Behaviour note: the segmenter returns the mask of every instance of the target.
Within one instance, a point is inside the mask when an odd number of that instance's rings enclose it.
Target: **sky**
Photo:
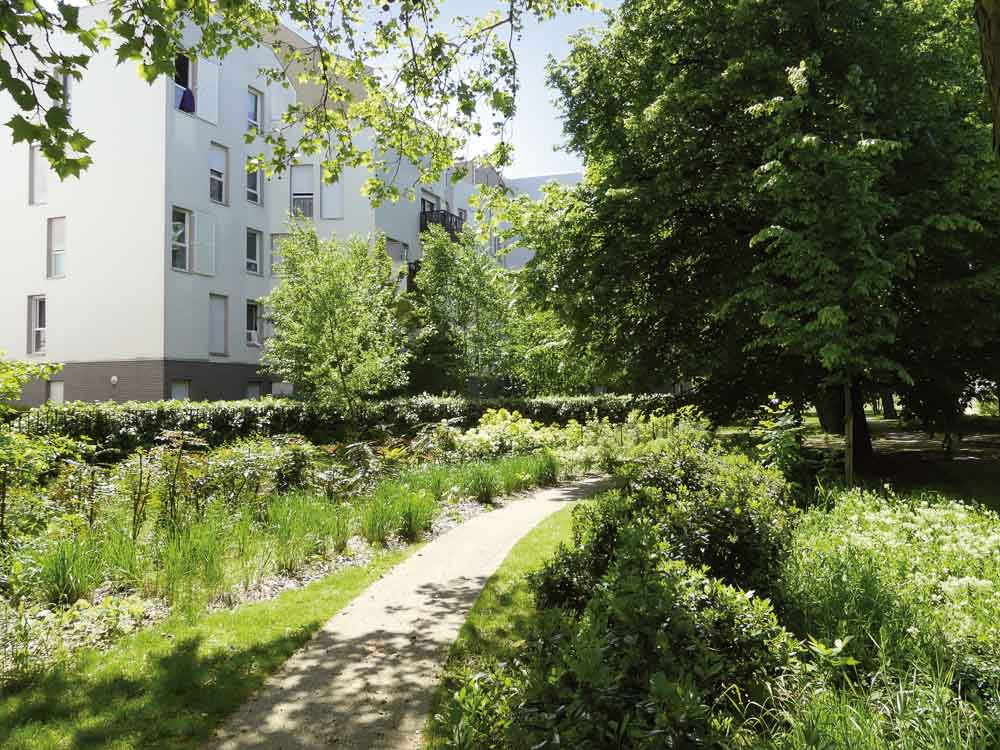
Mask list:
[[[510,129],[510,136],[515,148],[514,164],[504,169],[504,175],[511,178],[582,171],[582,162],[577,155],[553,149],[565,142],[558,110],[553,101],[555,94],[546,84],[545,67],[550,54],[560,60],[569,53],[568,38],[577,31],[590,26],[603,27],[605,23],[605,14],[580,11],[540,23],[533,20],[526,25],[521,41],[516,49],[520,70],[520,89],[517,103],[518,111]],[[458,15],[482,15],[498,6],[497,0],[447,0],[443,4],[442,16],[448,18]],[[621,0],[600,0],[605,8],[617,7]]]

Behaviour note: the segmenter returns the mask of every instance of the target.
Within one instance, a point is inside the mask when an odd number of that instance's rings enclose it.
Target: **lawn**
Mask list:
[[[263,681],[312,636],[319,627],[380,576],[419,547],[413,545],[405,550],[380,554],[370,566],[346,568],[308,586],[283,593],[275,599],[189,619],[177,615],[158,626],[120,641],[108,652],[89,650],[79,653],[75,663],[46,674],[36,684],[0,699],[0,746],[8,750],[50,750],[56,748],[190,748],[201,744],[224,717],[240,706]]]

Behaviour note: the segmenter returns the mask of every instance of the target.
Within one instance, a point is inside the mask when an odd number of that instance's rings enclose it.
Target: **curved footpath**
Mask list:
[[[487,580],[498,568],[516,542],[541,521],[570,502],[593,494],[607,487],[605,480],[589,479],[531,493],[499,509],[473,518],[429,543],[376,582],[332,619],[273,676],[253,698],[223,724],[207,747],[219,750],[266,748],[273,750],[302,750],[314,748],[408,750],[419,746],[421,731],[439,675],[449,649]]]

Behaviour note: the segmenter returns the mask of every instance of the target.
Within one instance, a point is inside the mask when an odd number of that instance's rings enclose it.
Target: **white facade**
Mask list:
[[[578,172],[516,178],[505,178],[504,183],[514,194],[526,195],[533,201],[541,200],[543,187],[552,182],[570,187],[578,185],[583,179],[583,174]],[[517,246],[516,242],[510,242],[500,258],[504,266],[511,269],[518,269],[524,267],[534,255],[533,251],[527,248]]]
[[[248,320],[248,307],[273,288],[272,241],[286,233],[293,192],[312,195],[313,220],[321,237],[386,234],[390,253],[400,264],[420,258],[420,197],[456,215],[468,213],[475,178],[420,187],[418,199],[375,207],[360,193],[368,172],[349,168],[337,185],[322,185],[319,162],[271,180],[260,178],[254,200],[248,199],[247,156],[259,153],[260,145],[244,143],[250,116],[250,92],[255,91],[260,129],[265,130],[296,100],[296,89],[267,84],[257,71],[278,65],[274,52],[268,47],[234,51],[222,61],[193,60],[185,88],[166,78],[145,84],[132,64],[115,65],[111,52],[94,57],[83,81],[73,84],[72,122],[93,139],[93,165],[78,178],[61,182],[38,160],[32,169],[32,148],[12,143],[9,129],[0,128],[0,173],[6,176],[0,195],[0,210],[7,232],[7,261],[0,279],[0,347],[8,356],[64,363],[64,370],[48,393],[50,399],[152,399],[188,395],[193,398],[236,398],[268,391],[271,384],[257,374],[260,346]],[[403,186],[415,182],[415,168],[404,166],[398,179]],[[258,257],[248,258],[248,230],[257,233]],[[0,92],[0,119],[7,120],[14,105]],[[38,387],[25,395],[34,403],[47,396]],[[81,10],[81,15],[104,12],[100,8]]]

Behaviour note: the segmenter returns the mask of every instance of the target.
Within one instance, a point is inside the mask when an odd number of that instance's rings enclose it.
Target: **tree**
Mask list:
[[[514,303],[511,281],[502,267],[477,244],[473,235],[467,231],[454,240],[442,227],[432,226],[422,237],[422,257],[415,290],[411,295],[415,327],[414,385],[424,391],[496,389],[503,387],[509,323]]]
[[[281,244],[278,286],[262,301],[266,318],[273,327],[273,335],[265,340],[261,361],[270,372],[292,383],[298,391],[320,403],[335,407],[357,419],[364,398],[404,385],[407,354],[395,313],[398,283],[382,239],[371,246],[360,238],[320,240],[311,224],[299,223]]]
[[[241,0],[235,2],[140,0],[109,0],[99,21],[82,22],[79,4],[68,0],[50,2],[7,2],[0,9],[0,88],[14,103],[15,113],[7,122],[15,140],[38,144],[59,177],[76,176],[92,162],[87,150],[93,142],[70,122],[63,77],[80,80],[91,58],[104,48],[112,50],[118,62],[135,62],[146,81],[173,74],[177,53],[219,58],[234,48],[269,43],[279,52],[280,64],[263,73],[277,82],[292,74],[300,83],[315,85],[321,94],[319,106],[294,105],[283,116],[283,125],[263,138],[272,151],[267,170],[284,170],[298,155],[323,153],[324,176],[333,182],[345,166],[368,166],[373,174],[368,188],[376,201],[397,196],[401,191],[391,180],[393,160],[406,159],[417,165],[423,182],[438,180],[467,141],[482,131],[480,112],[492,119],[499,142],[491,157],[501,166],[510,160],[510,148],[504,137],[504,125],[514,113],[517,88],[516,44],[526,17],[543,19],[581,7],[593,7],[593,0],[499,0],[481,17],[463,17],[449,23],[440,17],[442,0]],[[277,41],[274,32],[284,19],[303,32],[307,42],[299,47]],[[198,28],[200,39],[194,46],[184,45],[184,30]],[[373,148],[354,136],[363,131],[371,133]],[[295,127],[302,135],[291,144],[286,139]]]
[[[987,125],[981,116],[981,90],[969,72],[976,35],[968,25],[952,24],[958,1],[875,3],[852,0],[817,5],[803,0],[702,3],[626,0],[604,35],[576,38],[569,58],[549,70],[562,102],[569,143],[587,162],[587,180],[578,190],[551,189],[539,205],[520,205],[513,227],[538,254],[529,272],[535,289],[607,362],[622,362],[636,385],[654,386],[685,377],[695,379],[703,405],[720,417],[745,416],[773,390],[798,403],[818,400],[823,389],[851,387],[859,411],[862,389],[875,383],[932,390],[939,375],[915,364],[944,358],[945,347],[963,349],[964,377],[991,369],[997,348],[998,268],[995,170],[985,171],[990,159]],[[974,344],[964,344],[959,320],[985,316]],[[863,412],[858,411],[859,447],[868,446]],[[946,299],[950,313],[935,318],[935,308]],[[969,262],[954,258],[958,246]]]
[[[11,411],[10,402],[18,400],[21,396],[24,386],[34,380],[48,380],[61,370],[61,365],[56,364],[4,359],[5,352],[0,349],[0,421]]]

